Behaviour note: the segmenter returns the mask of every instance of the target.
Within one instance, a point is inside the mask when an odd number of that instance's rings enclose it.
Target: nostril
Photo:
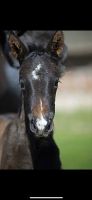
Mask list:
[[[54,113],[52,112],[50,112],[48,118],[47,116],[48,120],[47,118],[47,124],[45,128],[46,133],[47,132],[51,132],[53,128],[53,123]]]
[[[50,119],[45,129],[46,132],[50,132],[52,129],[52,123]]]
[[[34,129],[36,129],[36,120],[35,119],[31,119],[31,124]]]
[[[47,130],[51,129],[50,128],[50,123],[48,123],[48,125],[46,127]]]

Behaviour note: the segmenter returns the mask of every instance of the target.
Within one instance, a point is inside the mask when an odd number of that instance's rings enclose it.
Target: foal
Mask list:
[[[15,120],[11,122],[6,130],[4,141],[2,157],[1,162],[1,168],[10,169],[55,169],[61,169],[61,164],[59,150],[53,138],[53,121],[55,113],[55,98],[59,80],[63,71],[63,67],[62,63],[64,59],[65,46],[64,41],[64,36],[62,31],[55,31],[50,39],[48,44],[46,48],[32,44],[26,48],[26,47],[19,38],[14,32],[10,33],[8,40],[8,44],[12,55],[17,58],[20,64],[19,77],[20,84],[21,88],[21,107],[19,117]]]

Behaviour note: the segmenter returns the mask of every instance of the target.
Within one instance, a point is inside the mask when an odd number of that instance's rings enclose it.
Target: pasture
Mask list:
[[[63,165],[63,169],[92,169],[92,107],[91,109],[89,108],[90,109],[77,110],[70,112],[56,112],[55,118],[54,123],[55,121],[55,132],[54,136],[57,143],[60,149],[60,154],[62,161]]]

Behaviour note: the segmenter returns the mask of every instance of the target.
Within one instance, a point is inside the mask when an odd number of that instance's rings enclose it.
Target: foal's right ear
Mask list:
[[[0,45],[3,53],[6,58],[6,59],[11,67],[18,69],[20,68],[20,65],[22,61],[27,54],[29,50],[25,46],[22,42],[19,37],[23,35],[26,31],[11,31],[3,30],[5,31],[0,31]]]
[[[22,42],[17,35],[16,35],[12,32],[11,31],[8,38],[8,42],[10,49],[10,54],[11,54],[19,61],[20,65],[21,63],[26,55],[27,55],[28,51],[24,44]]]

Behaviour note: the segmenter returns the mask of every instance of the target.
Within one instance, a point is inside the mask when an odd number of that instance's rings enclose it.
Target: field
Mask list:
[[[56,113],[54,123],[55,121],[55,132],[54,136],[57,143],[59,147],[60,151],[60,156],[62,161],[63,167],[63,169],[92,169],[92,109],[87,109],[89,110],[78,110],[70,112],[61,112]]]

